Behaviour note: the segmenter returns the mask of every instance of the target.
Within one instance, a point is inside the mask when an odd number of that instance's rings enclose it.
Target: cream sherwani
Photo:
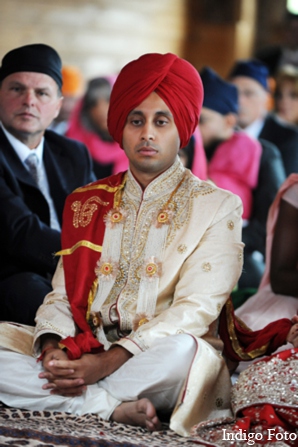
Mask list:
[[[97,338],[108,347],[113,343],[119,344],[132,353],[134,362],[158,345],[162,345],[162,340],[171,340],[176,334],[191,336],[193,346],[190,350],[190,360],[183,382],[179,383],[180,392],[171,419],[171,428],[182,435],[188,435],[192,426],[200,421],[226,414],[229,410],[229,375],[220,353],[221,344],[216,335],[216,323],[221,310],[240,276],[242,265],[241,219],[242,205],[238,197],[196,178],[177,160],[173,166],[149,184],[143,192],[129,170],[120,206],[120,210],[125,217],[121,230],[112,227],[105,233],[101,262],[98,266],[98,290],[94,300],[90,305],[90,312],[101,312],[105,331],[95,331]],[[60,261],[53,282],[54,290],[45,299],[37,314],[35,331],[33,337],[33,355],[38,355],[40,335],[47,333],[54,333],[64,337],[77,335],[65,290],[63,268]],[[29,353],[29,349],[24,347],[16,349],[5,335],[5,331],[27,331],[28,340],[32,341],[31,328],[2,328],[1,345],[7,348]],[[102,278],[102,265],[112,266],[115,273],[108,278]],[[181,359],[177,356],[177,366]]]

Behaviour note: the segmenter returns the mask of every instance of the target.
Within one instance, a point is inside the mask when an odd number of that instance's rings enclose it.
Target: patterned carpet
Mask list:
[[[0,447],[246,447],[250,445],[257,447],[297,447],[297,442],[292,443],[276,442],[254,442],[243,439],[239,440],[228,438],[227,434],[223,436],[223,428],[226,433],[231,432],[235,422],[230,419],[202,423],[195,427],[192,438],[184,438],[177,435],[164,424],[162,431],[151,433],[145,429],[112,422],[106,422],[92,414],[79,417],[65,413],[46,411],[29,411],[5,407],[0,404]]]
[[[203,445],[188,438],[183,438],[177,435],[164,424],[164,429],[159,432],[150,433],[145,429],[128,426],[111,422],[104,422],[95,415],[87,415],[82,417],[78,417],[64,413],[45,411],[44,412],[13,409],[4,407],[0,405],[0,446],[13,447],[17,446],[28,447],[67,447],[71,446],[76,447],[163,447],[180,447],[182,446],[191,447]]]

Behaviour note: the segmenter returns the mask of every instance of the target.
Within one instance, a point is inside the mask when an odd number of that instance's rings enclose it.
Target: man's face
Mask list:
[[[227,123],[225,117],[219,113],[213,110],[203,107],[200,116],[199,126],[203,142],[205,148],[211,144],[222,139],[226,139]]]
[[[45,130],[58,114],[62,103],[62,98],[59,94],[58,87],[55,81],[49,76],[43,73],[25,72],[16,72],[4,78],[0,87],[0,118],[5,128],[13,134],[17,138],[24,142],[30,141],[30,144],[38,144]]]
[[[251,124],[258,119],[263,119],[267,112],[268,94],[265,90],[260,83],[248,77],[242,76],[238,76],[229,81],[233,84],[238,88],[239,102],[238,123],[241,128],[245,128]]]
[[[172,113],[164,101],[153,91],[145,100],[129,113],[123,132],[123,147],[130,163],[130,169],[142,186],[146,186],[150,181],[169,168],[174,162],[177,156],[180,145],[180,140],[178,132]]]

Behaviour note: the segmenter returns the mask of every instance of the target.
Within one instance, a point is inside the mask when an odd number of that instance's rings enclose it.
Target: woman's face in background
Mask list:
[[[288,79],[284,79],[277,83],[275,98],[275,109],[278,116],[282,119],[290,123],[298,125],[298,89],[295,80]]]

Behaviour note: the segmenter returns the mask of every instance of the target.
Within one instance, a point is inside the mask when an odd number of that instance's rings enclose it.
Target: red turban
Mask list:
[[[188,62],[171,53],[165,54],[151,53],[153,54],[146,54],[135,60],[127,64],[120,72],[115,83],[111,94],[109,111],[108,116],[108,126],[111,136],[122,146],[122,141],[123,131],[128,114],[143,101],[154,91],[158,94],[167,105],[173,115],[174,119],[181,140],[180,147],[186,146],[198,123],[199,115],[201,109],[203,98],[203,89],[200,77],[196,69]]]

